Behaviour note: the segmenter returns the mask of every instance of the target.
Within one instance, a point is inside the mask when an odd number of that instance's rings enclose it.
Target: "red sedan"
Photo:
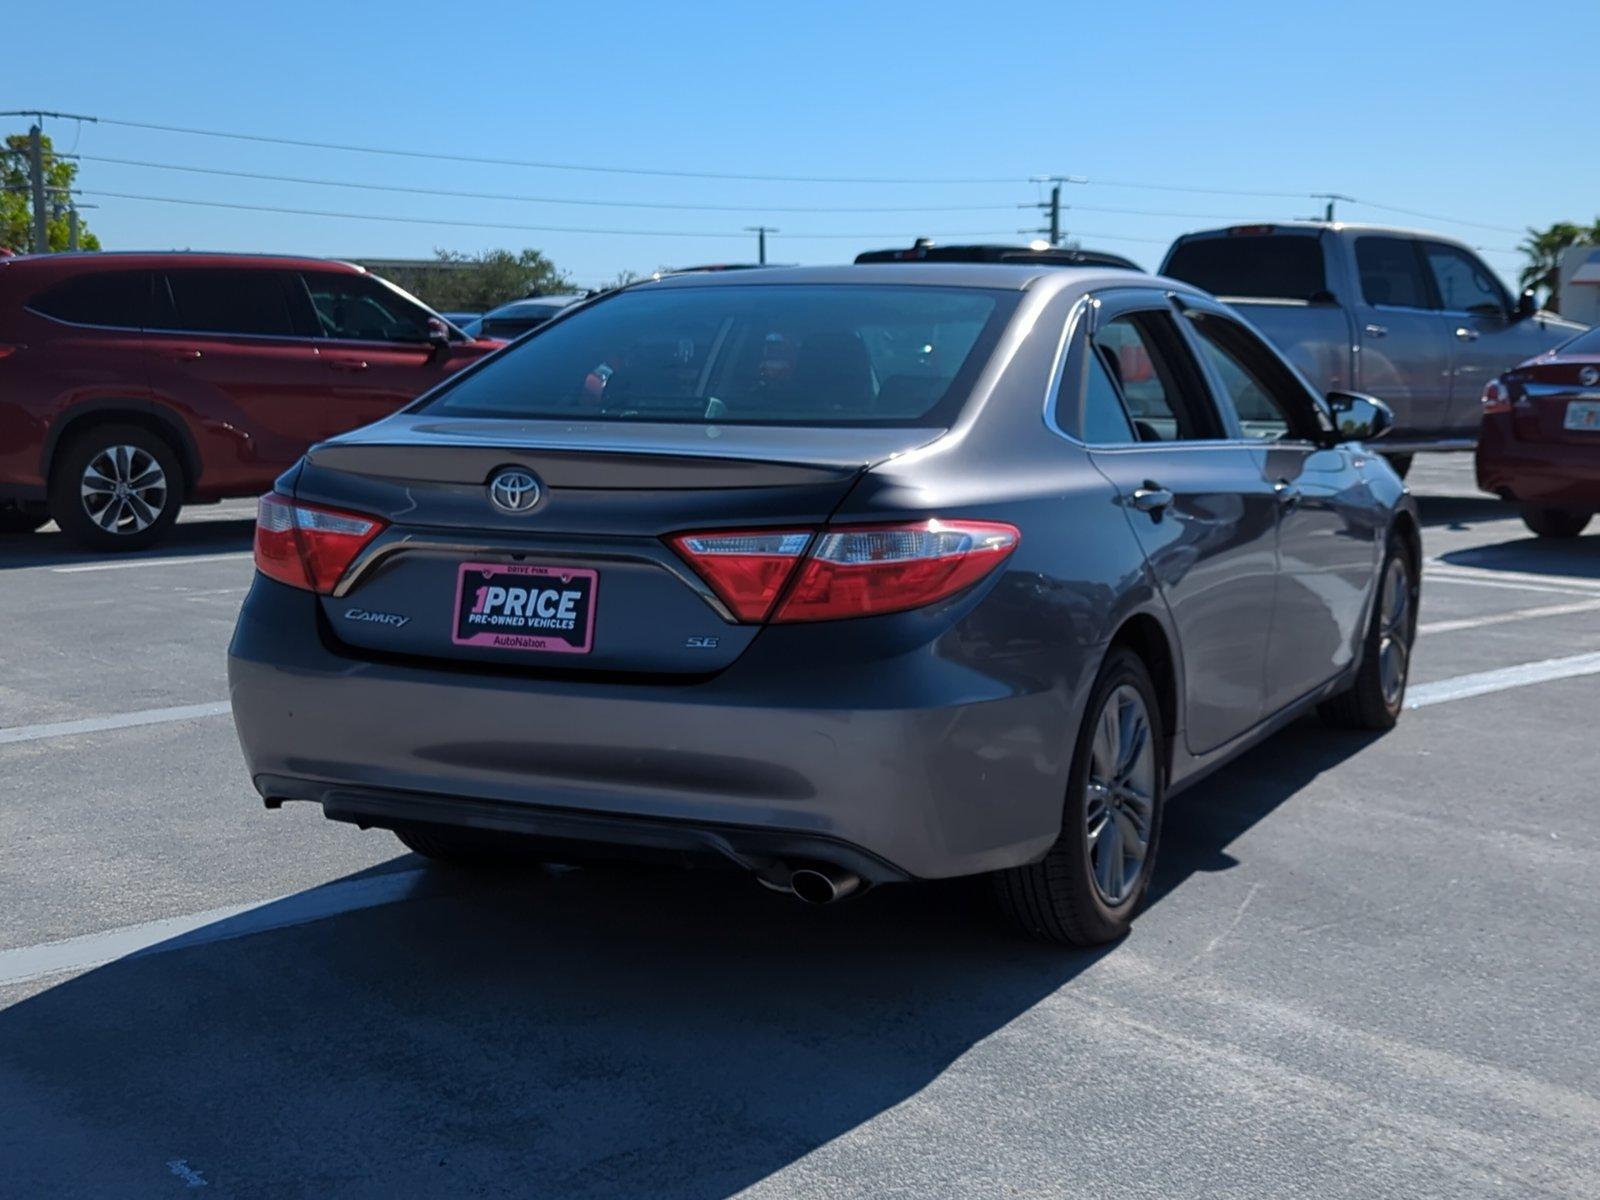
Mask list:
[[[1488,382],[1483,393],[1483,423],[1475,461],[1479,487],[1521,505],[1524,522],[1540,537],[1574,537],[1582,532],[1600,506],[1600,329],[1596,327]]]

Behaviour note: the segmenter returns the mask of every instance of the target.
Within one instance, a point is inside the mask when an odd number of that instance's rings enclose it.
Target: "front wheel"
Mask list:
[[[1148,889],[1155,861],[1165,790],[1166,743],[1154,686],[1142,658],[1120,646],[1109,654],[1094,685],[1076,741],[1060,838],[1041,861],[996,873],[994,880],[1000,905],[1015,924],[1041,940],[1079,946],[1101,945],[1125,934]]]
[[[1356,677],[1351,687],[1321,703],[1318,712],[1325,722],[1335,727],[1380,731],[1394,727],[1402,709],[1416,631],[1418,585],[1411,557],[1393,538],[1389,545]]]
[[[98,550],[131,550],[146,547],[160,539],[177,519],[184,487],[182,468],[171,446],[147,429],[133,425],[113,424],[97,427],[76,438],[62,451],[51,472],[49,510],[64,534],[81,545]]]
[[[1524,506],[1521,514],[1525,524],[1537,537],[1565,539],[1574,538],[1580,535],[1590,522],[1593,514],[1587,511],[1531,506]]]

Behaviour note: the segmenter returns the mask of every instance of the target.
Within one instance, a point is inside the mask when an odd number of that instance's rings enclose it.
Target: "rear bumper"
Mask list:
[[[820,662],[816,629],[767,630],[735,664],[712,679],[693,683],[643,683],[479,673],[350,657],[325,640],[313,596],[258,577],[242,611],[229,657],[234,717],[252,779],[263,796],[317,801],[330,817],[382,826],[414,820],[655,849],[710,849],[741,862],[786,856],[832,860],[872,880],[966,875],[1037,859],[1058,836],[1068,759],[1092,662],[1077,664],[1042,689],[1010,659],[1004,671],[979,669],[950,638],[906,640],[875,656],[848,647]]]
[[[1593,445],[1521,440],[1516,435],[1511,414],[1492,414],[1485,417],[1476,458],[1477,482],[1482,490],[1525,504],[1557,508],[1600,509],[1600,441]]]

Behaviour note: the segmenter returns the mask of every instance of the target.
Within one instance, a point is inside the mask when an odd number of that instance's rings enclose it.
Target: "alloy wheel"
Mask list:
[[[1085,813],[1085,829],[1092,879],[1102,901],[1112,908],[1124,903],[1137,887],[1150,849],[1156,781],[1156,762],[1150,718],[1143,696],[1135,687],[1124,683],[1106,697],[1091,742]]]
[[[80,481],[80,496],[84,511],[95,525],[109,533],[127,535],[144,531],[159,519],[168,502],[168,480],[158,461],[147,451],[137,446],[119,444],[105,447],[88,462]]]
[[[1397,707],[1404,692],[1408,673],[1411,635],[1412,595],[1407,564],[1397,554],[1391,560],[1385,573],[1380,601],[1378,657],[1380,687],[1385,705],[1392,709]]]

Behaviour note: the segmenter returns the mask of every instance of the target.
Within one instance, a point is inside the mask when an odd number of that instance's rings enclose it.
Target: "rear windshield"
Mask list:
[[[1199,238],[1183,242],[1173,249],[1162,273],[1222,296],[1308,300],[1327,290],[1321,244],[1317,236],[1267,234]]]
[[[472,416],[660,421],[717,424],[876,425],[947,425],[984,362],[1021,293],[960,288],[770,284],[627,290],[564,317],[473,371],[423,406],[430,412]]]

